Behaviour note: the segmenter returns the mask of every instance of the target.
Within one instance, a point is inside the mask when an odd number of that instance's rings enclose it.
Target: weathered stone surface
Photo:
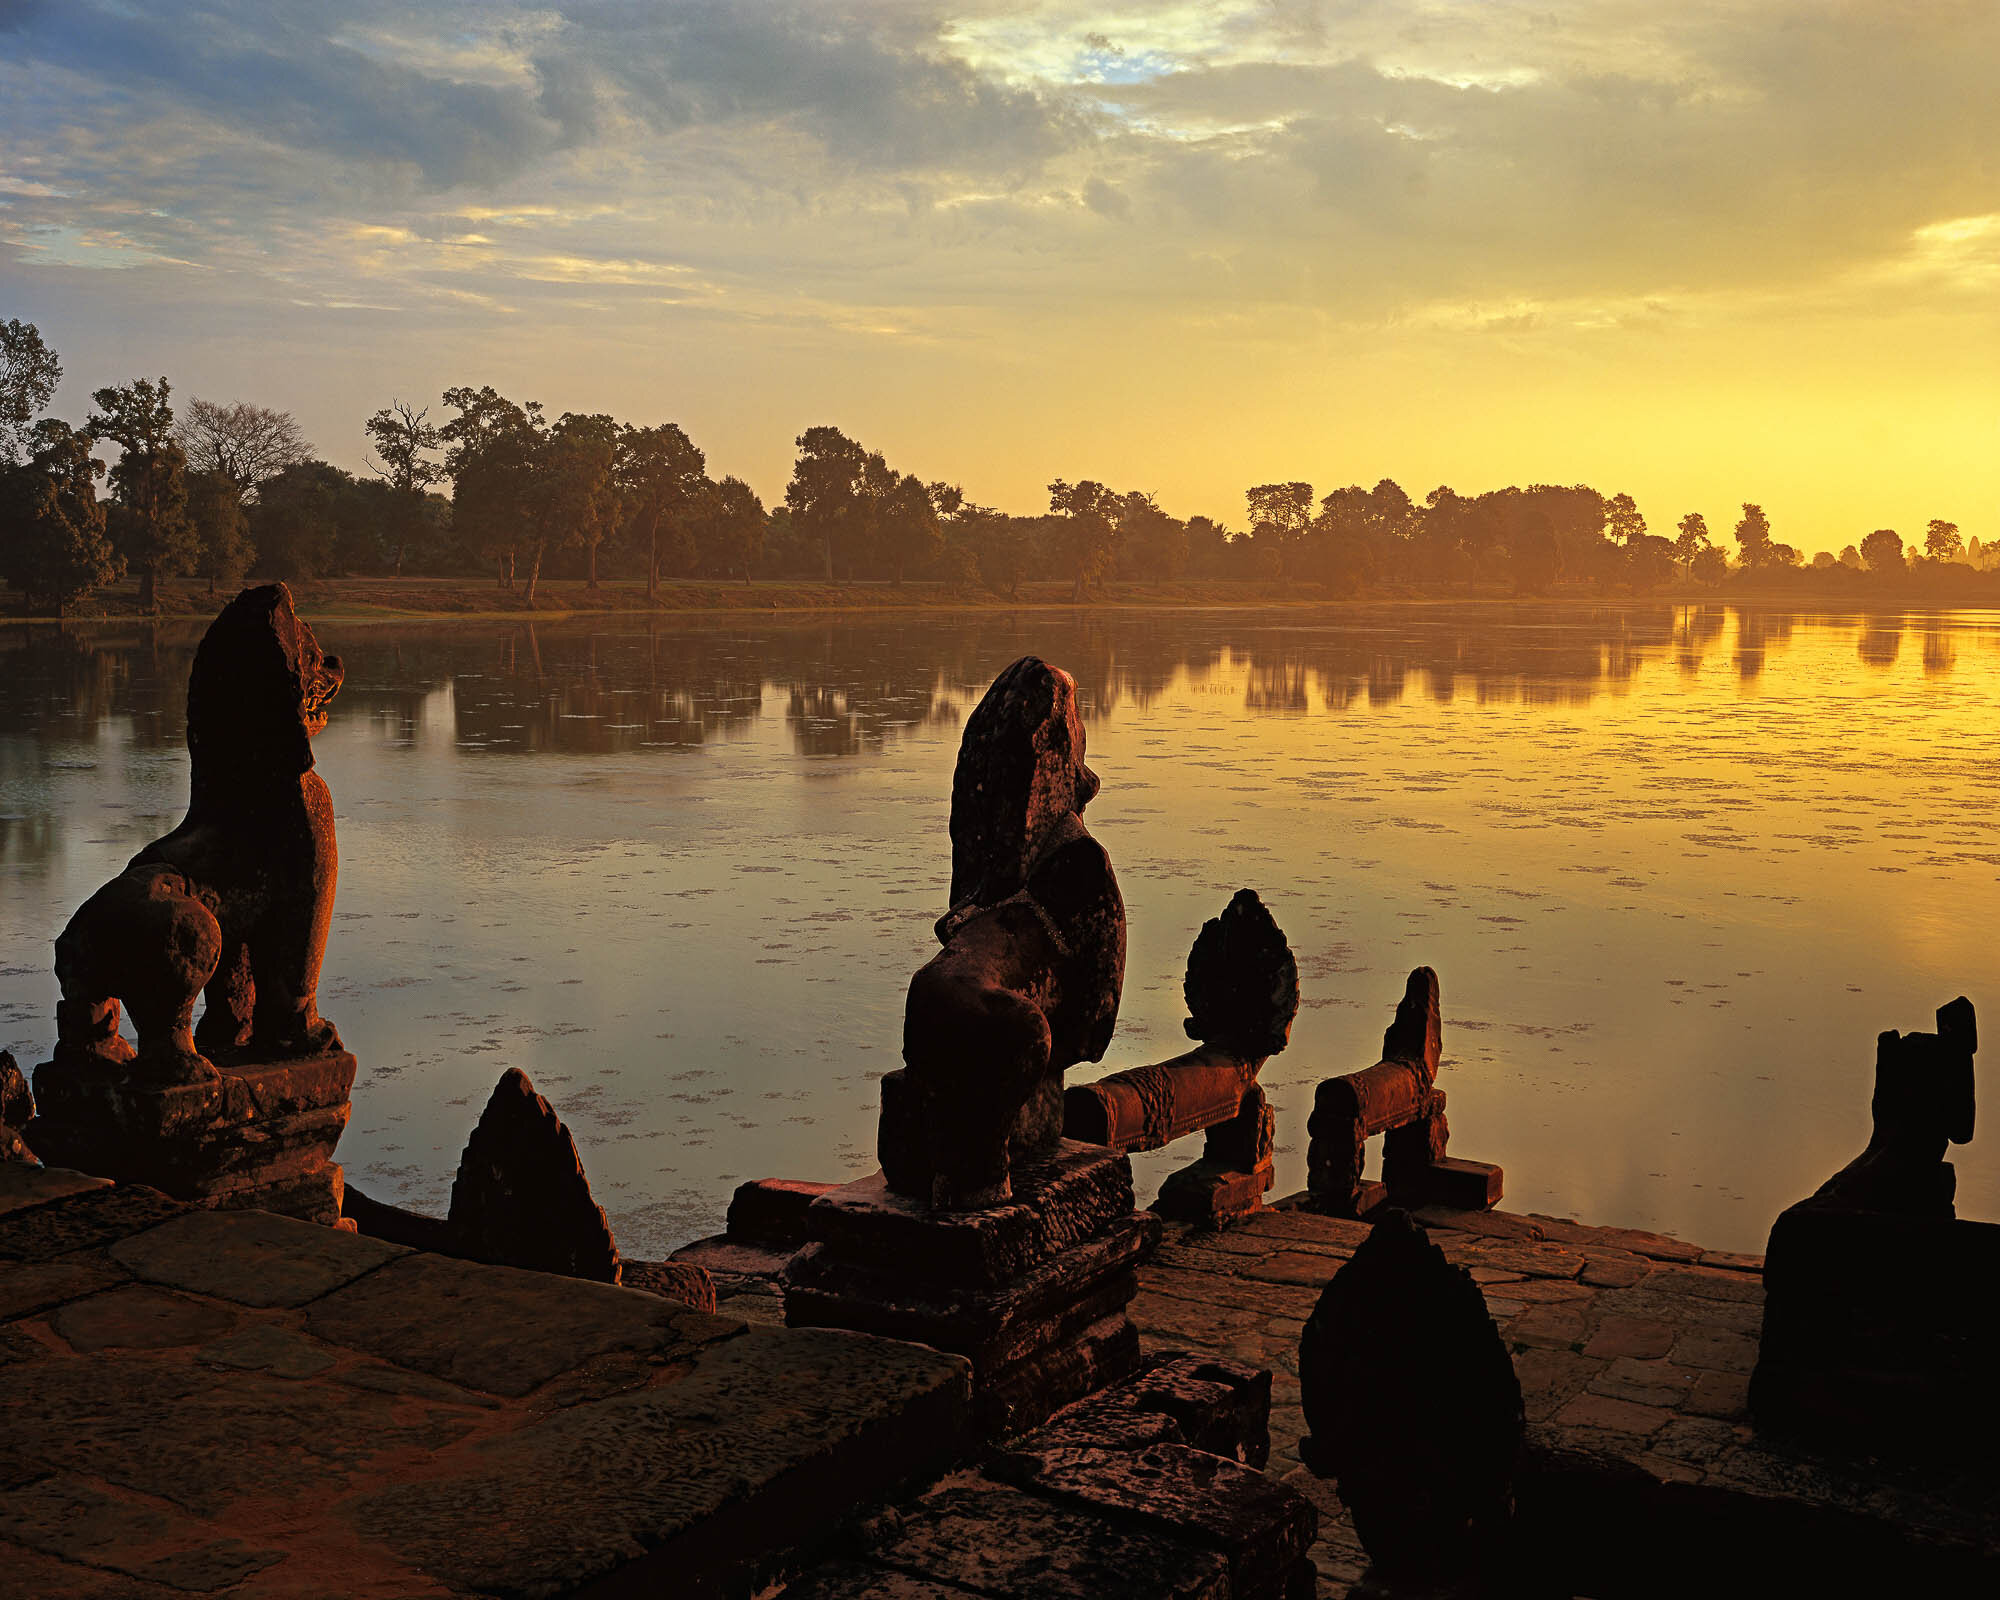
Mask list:
[[[179,828],[140,852],[123,874],[84,904],[57,941],[56,969],[63,991],[56,1066],[91,1058],[118,1063],[127,1053],[116,1034],[117,1003],[129,1007],[139,1039],[134,1071],[162,1083],[211,1077],[207,1055],[245,1047],[264,1059],[317,1054],[339,1045],[336,1033],[316,1012],[316,989],[335,892],[336,854],[330,796],[313,768],[310,738],[320,730],[344,675],[339,658],[324,655],[282,584],[246,589],[222,611],[201,642],[189,680],[187,731],[192,770],[189,812]],[[191,1030],[194,999],[206,987],[207,1005],[199,1051]]]
[[[1283,1595],[1285,1583],[1314,1540],[1318,1518],[1309,1499],[1238,1463],[1183,1445],[1159,1444],[1134,1453],[1089,1449],[1054,1449],[1002,1458],[1008,1480],[1043,1495],[1138,1521],[1221,1554],[1228,1563],[1232,1595]]]
[[[338,1216],[337,1171],[329,1158],[349,1118],[348,1096],[356,1068],[354,1057],[338,1050],[292,1060],[256,1061],[230,1059],[199,1080],[163,1085],[133,1078],[123,1065],[98,1058],[52,1063],[37,1071],[43,1106],[30,1134],[49,1159],[162,1190],[180,1199],[221,1206],[255,1206],[328,1223]]]
[[[1261,1059],[1245,1059],[1205,1045],[1174,1059],[1107,1075],[1091,1083],[1071,1085],[1064,1095],[1064,1136],[1070,1140],[1126,1151],[1154,1149],[1237,1116]]]
[[[125,1275],[106,1258],[96,1252],[85,1252],[62,1260],[30,1264],[9,1263],[0,1266],[0,1322],[28,1315],[124,1281]]]
[[[614,1284],[619,1281],[620,1259],[603,1209],[595,1204],[570,1132],[517,1067],[503,1073],[465,1147],[454,1182],[447,1221],[460,1253],[477,1260]]]
[[[769,1178],[742,1183],[734,1192],[727,1214],[727,1237],[732,1243],[797,1248],[807,1241],[807,1211],[813,1201],[840,1185],[779,1178]]]
[[[1497,1539],[1510,1514],[1512,1478],[1523,1430],[1522,1392],[1479,1290],[1463,1268],[1452,1267],[1408,1214],[1392,1211],[1327,1286],[1300,1342],[1299,1367],[1303,1408],[1313,1436],[1301,1452],[1313,1470],[1335,1479],[1365,1548],[1386,1571],[1422,1574],[1466,1569]]]
[[[1062,1072],[1079,1061],[1101,1059],[1115,1024],[1125,957],[1125,912],[1108,856],[1083,825],[1081,813],[1098,789],[1098,778],[1084,765],[1085,737],[1070,676],[1029,655],[1002,671],[966,722],[953,784],[951,908],[936,926],[942,951],[913,977],[906,1004],[903,1051],[911,1102],[886,1118],[877,1136],[892,1183],[943,1209],[974,1210],[1002,1203],[1012,1195],[1010,1149],[1029,1156],[1049,1152],[1061,1135]]]
[[[708,1343],[733,1336],[743,1325],[648,1295],[551,1275],[412,1252],[311,1303],[305,1325],[316,1336],[491,1394],[521,1396],[597,1355],[618,1349],[683,1360]]]
[[[82,1479],[60,1473],[0,1495],[0,1521],[10,1538],[47,1555],[104,1568],[184,1592],[208,1593],[228,1589],[283,1560],[281,1551],[244,1545],[237,1540],[201,1540],[199,1525],[146,1504],[110,1494]],[[168,1547],[158,1555],[138,1553]]]
[[[107,1351],[35,1362],[33,1383],[12,1386],[0,1416],[0,1482],[66,1471],[170,1503],[196,1516],[215,1519],[245,1500],[330,1500],[353,1485],[379,1485],[386,1470],[441,1450],[466,1433],[478,1411],[363,1391],[346,1384],[301,1382],[252,1371],[220,1369],[165,1351]]]
[[[302,1306],[362,1277],[409,1252],[395,1245],[262,1212],[193,1212],[111,1245],[110,1256],[138,1278],[254,1307]]]
[[[1050,1257],[998,1289],[954,1290],[929,1284],[921,1277],[858,1264],[813,1244],[793,1258],[785,1274],[787,1322],[794,1326],[843,1326],[917,1341],[969,1357],[980,1377],[1122,1309],[1137,1289],[1132,1270],[1158,1240],[1158,1224],[1142,1214],[1131,1214],[1101,1234]]]
[[[483,1593],[563,1595],[614,1572],[627,1593],[707,1594],[718,1573],[744,1568],[824,1530],[845,1513],[905,1479],[942,1466],[957,1445],[970,1389],[964,1362],[917,1346],[836,1330],[754,1331],[703,1350],[688,1372],[672,1381],[551,1415],[494,1441],[453,1477],[398,1484],[349,1499],[340,1510],[357,1534],[453,1585]],[[572,1282],[557,1285],[569,1295],[617,1295],[619,1291]]]
[[[1106,1596],[1128,1594],[1174,1600],[1230,1596],[1229,1571],[1223,1556],[1159,1527],[1110,1517],[962,1473],[904,1510],[898,1531],[869,1552],[873,1562],[916,1576],[961,1585],[978,1594],[1040,1600],[1103,1600]]]
[[[981,1434],[995,1436],[1023,1431],[1039,1425],[1055,1412],[1084,1395],[1127,1377],[1138,1369],[1142,1358],[1138,1331],[1122,1309],[982,1377],[975,1398],[974,1424]]]
[[[205,1343],[231,1330],[237,1317],[230,1310],[148,1286],[128,1285],[61,1305],[49,1317],[50,1325],[77,1353],[87,1355],[111,1348],[155,1350]]]
[[[776,1280],[796,1252],[793,1248],[759,1246],[734,1242],[726,1235],[717,1235],[694,1241],[670,1253],[670,1262],[702,1268],[715,1281],[718,1292],[722,1292],[723,1280]]]
[[[416,1249],[450,1253],[455,1242],[446,1220],[376,1200],[349,1184],[344,1184],[342,1200],[342,1215],[360,1235]]]
[[[109,1180],[61,1168],[36,1166],[10,1162],[0,1162],[0,1219],[13,1212],[93,1189],[109,1187]],[[8,1225],[0,1220],[0,1231]]]
[[[1250,1170],[1237,1169],[1205,1158],[1173,1172],[1164,1182],[1152,1208],[1163,1217],[1210,1225],[1238,1219],[1260,1208],[1263,1195],[1274,1182],[1274,1168],[1269,1160]]]
[[[698,1311],[711,1312],[716,1311],[717,1289],[709,1273],[699,1265],[687,1262],[644,1262],[627,1260],[623,1263],[622,1286],[680,1303]]]
[[[332,1348],[283,1326],[255,1321],[200,1349],[197,1359],[207,1365],[267,1373],[277,1377],[300,1380],[317,1376],[334,1366],[338,1357]]]
[[[1011,1448],[1031,1454],[1053,1448],[1139,1449],[1157,1442],[1183,1443],[1260,1469],[1269,1457],[1270,1371],[1215,1356],[1173,1355],[1151,1357],[1136,1375],[1068,1406]]]
[[[1133,1210],[1130,1161],[1124,1154],[1065,1140],[1050,1157],[1018,1167],[1019,1190],[1008,1203],[980,1211],[937,1211],[911,1197],[893,1193],[879,1174],[828,1192],[808,1207],[808,1235],[848,1259],[879,1264],[928,1282],[973,1288],[1001,1285],[1057,1253],[1094,1236]]]
[[[104,1186],[76,1193],[55,1203],[30,1206],[0,1217],[0,1260],[47,1261],[71,1252],[99,1247],[188,1211],[189,1207],[152,1189],[135,1185]]]

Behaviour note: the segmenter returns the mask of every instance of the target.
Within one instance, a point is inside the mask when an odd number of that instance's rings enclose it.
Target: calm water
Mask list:
[[[716,1228],[734,1183],[758,1175],[841,1178],[871,1169],[877,1074],[897,1063],[902,993],[944,905],[948,784],[962,718],[998,668],[1033,649],[1077,675],[1103,793],[1088,818],[1116,862],[1132,922],[1128,984],[1108,1070],[1182,1050],[1180,971],[1195,929],[1241,884],[1260,890],[1298,952],[1305,1002],[1289,1049],[1263,1072],[1279,1114],[1279,1193],[1304,1185],[1305,1119],[1317,1079],[1370,1064],[1409,967],[1440,971],[1454,1153],[1505,1164],[1509,1206],[1670,1230],[1718,1247],[1759,1249],[1775,1211],[1815,1186],[1865,1142],[1875,1032],[1930,1027],[1934,1007],[1962,991],[1986,1005],[2000,834],[1992,735],[2000,720],[2000,617],[1859,617],[1634,607],[1507,606],[770,621],[320,625],[349,674],[317,751],[337,806],[342,878],[320,1000],[362,1062],[342,1157],[354,1182],[378,1196],[441,1211],[464,1137],[498,1073],[518,1064],[560,1108],[627,1253],[651,1255]],[[0,1042],[32,1064],[53,1041],[49,943],[76,904],[182,813],[187,788],[180,704],[197,628],[0,629]],[[2000,1217],[2000,1135],[1958,1153],[1961,1213]],[[1146,1194],[1195,1140],[1138,1161]]]

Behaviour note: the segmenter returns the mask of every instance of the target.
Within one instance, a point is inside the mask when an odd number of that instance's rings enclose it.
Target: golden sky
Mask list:
[[[180,393],[291,409],[329,460],[363,467],[362,417],[394,397],[430,400],[459,382],[642,423],[673,420],[769,500],[782,492],[797,432],[830,421],[922,477],[959,480],[976,501],[1038,511],[1050,477],[1095,477],[1240,526],[1244,486],[1276,478],[1479,490],[1510,482],[1577,481],[1633,493],[1659,533],[1692,508],[1724,531],[1745,499],[1766,505],[1777,537],[1811,551],[1941,516],[2000,539],[2000,16],[1992,0],[1189,0],[1176,4],[569,0],[566,4],[288,0],[0,0],[0,316],[36,321],[69,367],[57,412],[79,421],[96,385],[165,372]]]

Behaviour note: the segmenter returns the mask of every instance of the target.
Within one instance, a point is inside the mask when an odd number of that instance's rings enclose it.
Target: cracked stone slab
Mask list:
[[[344,1231],[257,1211],[194,1211],[111,1246],[112,1259],[142,1279],[258,1308],[301,1307],[410,1252],[402,1247]]]
[[[38,1263],[0,1263],[0,1322],[21,1317],[91,1294],[125,1280],[125,1274],[99,1253],[91,1252],[57,1261]]]
[[[741,1333],[744,1324],[649,1295],[602,1284],[387,1247],[402,1257],[311,1305],[306,1326],[315,1336],[472,1389],[518,1398],[595,1357],[620,1349],[682,1361],[709,1343]]]

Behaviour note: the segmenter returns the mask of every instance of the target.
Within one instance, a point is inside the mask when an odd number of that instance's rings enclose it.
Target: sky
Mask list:
[[[1093,477],[1241,527],[1245,486],[1280,479],[1480,490],[1514,482],[1578,482],[1635,495],[1658,533],[1695,509],[1719,532],[1753,499],[1785,542],[1816,550],[1942,517],[2000,539],[2000,9],[1987,0],[1179,0],[1159,5],[1037,0],[578,0],[542,6],[466,0],[0,0],[0,316],[36,322],[68,368],[55,411],[80,421],[95,386],[164,373],[180,394],[291,410],[328,460],[364,470],[363,417],[395,397],[430,404],[457,383],[689,431],[711,466],[780,497],[798,432],[830,422],[923,478],[959,481],[976,502],[1039,512],[1049,479]]]

